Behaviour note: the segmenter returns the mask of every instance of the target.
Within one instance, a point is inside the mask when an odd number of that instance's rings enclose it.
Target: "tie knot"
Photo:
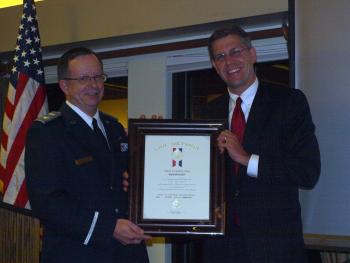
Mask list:
[[[239,106],[241,105],[242,101],[241,97],[238,97],[236,100],[236,105]]]

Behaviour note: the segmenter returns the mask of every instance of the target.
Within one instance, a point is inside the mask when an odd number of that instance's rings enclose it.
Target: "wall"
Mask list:
[[[160,55],[155,55],[136,57],[129,62],[128,67],[128,75],[133,77],[129,78],[128,87],[128,114],[129,118],[138,118],[142,113],[149,117],[154,114],[163,116],[166,118],[171,118],[171,103],[167,103],[169,98],[171,98],[170,87],[167,88],[167,73],[166,62],[167,58],[165,54],[158,54]]]
[[[322,169],[320,180],[313,191],[302,193],[304,228],[304,233],[319,234],[323,235],[321,243],[326,246],[328,241],[327,235],[335,235],[334,239],[329,241],[332,246],[337,246],[337,242],[350,248],[350,177],[349,173],[350,141],[349,131],[350,127],[349,117],[350,107],[350,80],[349,76],[350,60],[350,55],[349,51],[350,43],[349,27],[350,19],[348,12],[350,8],[350,2],[346,0],[337,0],[331,4],[325,0],[296,0],[296,86],[304,91],[308,98],[316,127],[316,133],[319,141],[321,153]]]
[[[144,1],[136,0],[121,1],[113,0],[47,0],[37,3],[37,13],[39,17],[39,25],[42,42],[42,46],[48,46],[66,43],[139,33],[206,23],[230,19],[287,11],[288,7],[288,0],[247,0],[243,1],[237,0],[179,0],[175,1],[153,0]],[[22,10],[22,6],[0,9],[0,29],[1,35],[0,52],[14,50]]]
[[[128,115],[127,107],[128,109],[128,103],[127,99],[117,99],[113,100],[104,100],[100,103],[99,107],[102,111],[111,115],[118,119],[121,124],[122,124],[124,128],[128,128],[128,118],[127,113]]]

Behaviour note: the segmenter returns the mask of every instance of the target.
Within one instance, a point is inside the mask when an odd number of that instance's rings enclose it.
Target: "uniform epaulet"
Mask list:
[[[47,114],[42,116],[35,120],[40,122],[42,122],[40,123],[46,124],[50,122],[55,119],[56,119],[61,116],[61,112],[56,111],[52,111]]]

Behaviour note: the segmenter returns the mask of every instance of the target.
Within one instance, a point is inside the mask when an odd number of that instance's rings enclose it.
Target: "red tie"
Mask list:
[[[242,142],[243,144],[243,138],[246,124],[244,114],[241,107],[242,100],[239,96],[236,101],[236,103],[233,114],[232,113],[231,126],[231,131],[236,134],[241,144]],[[239,164],[237,163],[235,163],[235,171],[237,175]]]
[[[243,142],[243,138],[246,124],[244,114],[241,107],[242,100],[239,96],[236,101],[236,104],[232,115],[231,124],[231,131],[236,134],[236,135],[241,143]],[[233,214],[233,219],[234,223],[238,226],[240,226],[240,218],[236,209],[234,209]],[[236,178],[238,181],[238,176],[237,178],[239,167],[239,163],[234,162],[234,166]]]

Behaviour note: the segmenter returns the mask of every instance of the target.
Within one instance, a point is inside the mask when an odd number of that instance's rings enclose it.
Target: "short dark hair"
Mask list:
[[[102,61],[95,52],[87,48],[83,47],[77,47],[69,50],[64,53],[59,60],[58,64],[57,69],[58,80],[61,80],[67,77],[69,68],[69,62],[77,57],[87,55],[95,55],[97,59],[98,59],[103,69],[103,65]]]
[[[230,35],[234,35],[240,37],[243,44],[247,47],[252,47],[251,43],[251,39],[248,33],[240,27],[236,25],[232,25],[231,27],[226,27],[218,29],[215,31],[213,33],[209,38],[208,41],[208,49],[210,57],[212,60],[214,58],[213,49],[213,43],[217,40],[225,37]]]

